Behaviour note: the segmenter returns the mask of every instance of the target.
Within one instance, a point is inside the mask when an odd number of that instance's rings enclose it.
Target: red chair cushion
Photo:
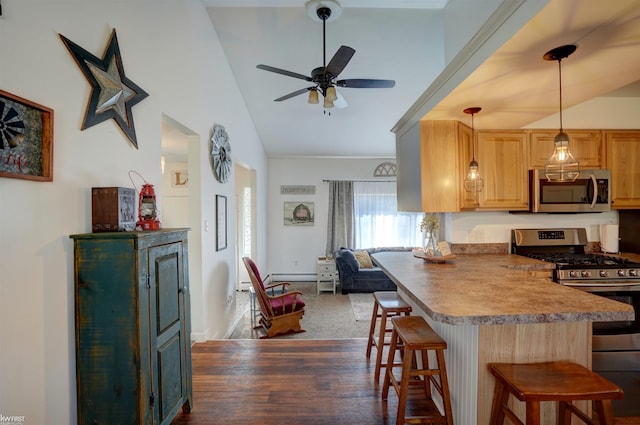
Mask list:
[[[293,308],[293,304],[296,293],[291,295],[276,299],[270,299],[271,306],[275,314],[281,314],[290,313],[294,311],[298,311],[303,309],[305,305],[304,301],[298,296],[296,300],[295,309]]]

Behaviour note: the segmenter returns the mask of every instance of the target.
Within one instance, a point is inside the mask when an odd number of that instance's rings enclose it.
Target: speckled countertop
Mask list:
[[[434,320],[454,325],[472,325],[602,321],[633,320],[634,314],[632,306],[610,300],[606,298],[554,283],[550,278],[532,276],[530,271],[541,271],[554,268],[553,264],[516,255],[502,254],[461,254],[454,260],[443,263],[429,263],[413,256],[412,252],[381,252],[372,255],[375,260],[389,277],[423,310]]]

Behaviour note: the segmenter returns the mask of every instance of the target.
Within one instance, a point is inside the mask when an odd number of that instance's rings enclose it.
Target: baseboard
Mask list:
[[[272,273],[270,276],[270,280],[274,282],[286,281],[293,282],[300,282],[311,281],[315,282],[317,277],[316,273]]]
[[[192,344],[195,343],[205,342],[207,339],[208,329],[204,332],[197,332],[199,333],[192,332],[191,335],[191,340]]]

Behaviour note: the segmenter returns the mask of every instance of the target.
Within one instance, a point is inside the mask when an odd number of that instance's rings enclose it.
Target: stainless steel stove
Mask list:
[[[616,417],[640,417],[640,327],[640,263],[632,262],[616,256],[586,253],[585,248],[587,244],[586,230],[582,228],[559,228],[555,229],[513,229],[511,253],[554,263],[553,280],[558,283],[632,305],[635,312],[635,321],[593,323],[592,360],[592,369],[622,388],[625,394],[624,400],[613,400],[614,413]]]
[[[640,263],[633,262],[623,258],[609,255],[586,253],[585,248],[587,244],[586,230],[582,228],[561,228],[557,229],[513,229],[512,234],[512,253],[554,263],[556,267],[553,274],[554,281],[567,286],[575,286],[590,292],[640,290]]]

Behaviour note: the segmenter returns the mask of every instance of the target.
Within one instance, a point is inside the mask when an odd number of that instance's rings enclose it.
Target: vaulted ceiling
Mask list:
[[[306,75],[323,63],[322,24],[308,15],[304,0],[203,0],[206,7],[268,156],[360,157],[395,157],[395,135],[390,131],[411,107],[420,112],[415,104],[444,68],[443,9],[447,4],[447,0],[342,0],[340,17],[326,24],[326,53],[328,61],[341,44],[352,47],[357,51],[339,78],[366,78],[395,79],[396,87],[380,89],[337,88],[348,104],[346,108],[330,110],[331,116],[319,105],[308,104],[306,93],[281,102],[273,100],[286,94],[310,86],[307,81],[257,69],[255,65],[264,64]],[[626,96],[640,77],[640,0],[552,0],[508,41],[490,54],[487,60],[436,105],[423,111],[429,118],[467,120],[461,110],[473,103],[482,103],[483,111],[482,122],[485,127],[519,128],[558,111],[558,83],[557,66],[541,59],[545,51],[563,44],[578,43],[578,50],[561,64],[566,75],[565,103],[567,107],[627,86],[621,93]],[[458,5],[466,0],[454,0]]]

